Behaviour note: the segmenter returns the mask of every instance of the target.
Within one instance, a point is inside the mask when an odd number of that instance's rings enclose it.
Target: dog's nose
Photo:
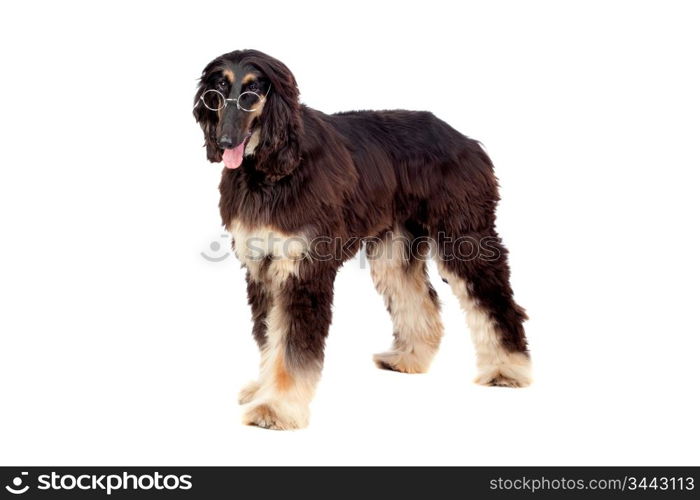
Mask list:
[[[234,145],[232,139],[227,135],[222,135],[217,141],[220,148],[224,149],[228,149],[233,148]]]

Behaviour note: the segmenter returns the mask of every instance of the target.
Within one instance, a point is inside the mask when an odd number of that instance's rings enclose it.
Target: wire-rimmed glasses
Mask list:
[[[219,111],[225,108],[229,102],[235,102],[238,110],[249,112],[254,112],[260,109],[264,103],[267,95],[263,96],[253,91],[247,91],[243,92],[236,98],[228,98],[217,90],[211,89],[206,91],[201,95],[200,99],[206,108],[212,111]]]

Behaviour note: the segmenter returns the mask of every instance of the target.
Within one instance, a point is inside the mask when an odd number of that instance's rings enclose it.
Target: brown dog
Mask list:
[[[521,387],[530,384],[530,361],[522,323],[527,315],[513,300],[505,249],[494,228],[498,191],[492,163],[480,146],[428,112],[396,111],[361,111],[328,115],[300,104],[295,78],[283,63],[256,50],[233,51],[213,60],[204,70],[195,99],[194,115],[204,131],[208,160],[226,163],[220,186],[220,209],[224,225],[232,233],[237,256],[247,269],[248,294],[254,321],[253,334],[263,354],[259,379],[241,392],[240,402],[249,403],[244,419],[246,423],[274,429],[293,429],[307,425],[309,404],[322,369],[324,344],[330,323],[334,279],[340,266],[365,244],[375,285],[384,298],[394,324],[394,341],[391,351],[374,356],[378,367],[409,373],[426,372],[440,342],[442,331],[437,295],[426,277],[426,259],[431,255],[463,306],[476,347],[479,374],[476,382],[487,385]]]

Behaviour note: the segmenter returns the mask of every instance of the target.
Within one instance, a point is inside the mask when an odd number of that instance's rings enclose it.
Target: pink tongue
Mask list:
[[[243,158],[244,149],[245,141],[244,141],[233,149],[227,149],[224,151],[223,158],[226,167],[230,169],[236,169],[241,165]]]

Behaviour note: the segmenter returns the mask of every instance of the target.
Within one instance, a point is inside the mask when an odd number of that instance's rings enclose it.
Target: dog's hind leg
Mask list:
[[[531,384],[530,359],[522,323],[528,318],[523,309],[515,303],[509,280],[510,273],[507,261],[507,253],[495,231],[491,230],[481,233],[462,234],[457,238],[448,238],[438,242],[438,267],[441,275],[448,282],[467,314],[467,321],[476,350],[478,373],[476,382],[483,385],[515,387],[523,387]],[[461,255],[459,247],[468,240],[476,251]]]
[[[276,284],[270,284],[270,302],[265,319],[265,341],[262,345],[260,376],[257,388],[243,416],[244,423],[272,429],[294,429],[304,427],[308,424],[309,406],[321,373],[325,340],[331,320],[331,310],[334,277],[337,269],[330,265],[305,261],[300,264],[298,271]]]
[[[373,280],[377,289],[382,295],[393,322],[394,336],[392,350],[374,356],[374,360],[378,367],[406,373],[422,373],[428,370],[430,364],[439,346],[443,331],[437,296],[428,279],[424,255],[412,245],[412,237],[398,229],[387,233],[380,240],[368,242],[367,253]]]

